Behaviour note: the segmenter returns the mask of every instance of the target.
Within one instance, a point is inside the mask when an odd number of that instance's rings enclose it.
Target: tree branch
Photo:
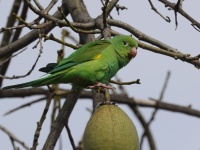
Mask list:
[[[194,25],[200,29],[200,23],[193,18],[189,15],[181,8],[179,7],[180,8],[176,11],[178,12],[183,16],[189,21],[190,21],[192,25]],[[162,3],[166,5],[164,6],[167,6],[173,9],[174,11],[176,8],[176,4],[170,2],[166,0],[158,0]]]
[[[38,30],[34,30],[30,32],[25,35],[21,38],[12,43],[11,43],[8,45],[1,48],[0,49],[0,57],[3,57],[7,55],[8,54],[10,54],[16,52],[21,49],[27,46],[34,41],[39,38]],[[55,23],[51,23],[53,24],[49,25],[44,29],[43,34],[46,34],[52,30],[56,25]],[[56,11],[53,16],[53,17],[61,19],[62,17],[62,16],[59,11]],[[65,13],[67,13],[67,10],[65,10]]]
[[[170,23],[171,21],[169,17],[167,16],[165,17],[159,12],[158,11],[154,6],[152,2],[150,1],[152,0],[148,0],[151,6],[152,10],[153,10],[162,18],[167,22]]]
[[[30,149],[28,145],[27,147],[27,144],[23,141],[19,140],[16,136],[7,129],[1,125],[0,126],[0,130],[1,130],[7,134],[10,138],[12,141],[13,142],[17,142],[18,143],[27,150],[29,150]]]
[[[58,138],[59,138],[61,132],[64,127],[68,121],[70,115],[82,91],[82,89],[74,87],[73,86],[72,91],[77,91],[69,94],[68,94],[67,98],[64,103],[55,121],[52,126],[51,130],[45,143],[43,147],[43,150],[53,150]],[[63,0],[62,2],[63,8],[64,6],[63,10],[66,9],[70,12],[71,15],[73,20],[77,22],[87,22],[91,19],[83,2],[82,1],[72,0]],[[87,34],[80,33],[79,35],[80,37],[80,44],[84,44],[94,39],[94,35],[90,34],[85,35]]]
[[[134,35],[141,40],[149,43],[153,45],[157,46],[157,47],[151,46],[143,43],[139,41],[138,40],[139,47],[152,51],[156,53],[163,54],[172,57],[176,59],[180,59],[194,65],[196,68],[200,68],[200,61],[198,60],[200,57],[200,55],[198,55],[194,57],[190,57],[190,54],[184,54],[176,49],[171,47],[171,46],[165,44],[149,36],[136,29],[128,24],[117,20],[111,19],[107,19],[107,23],[113,26],[119,27],[124,29],[128,31]],[[157,48],[158,46],[160,48]]]
[[[175,104],[173,104],[165,102],[159,102],[158,104],[157,100],[140,99],[140,98],[129,97],[119,94],[111,94],[111,101],[123,104],[130,104],[130,105],[143,107],[154,108],[158,107],[158,109],[174,112],[182,113],[191,116],[195,117],[200,118],[200,110],[195,109],[189,106],[183,106]],[[39,88],[31,88],[27,89],[9,90],[0,90],[0,96],[1,98],[12,97],[20,97],[24,98],[25,96],[29,96],[33,95],[42,94],[48,95],[49,92],[50,91]],[[91,99],[92,97],[92,93],[87,91],[83,91],[80,96],[81,99]],[[11,95],[10,95],[13,91],[15,93]],[[72,90],[67,90],[68,92]],[[2,98],[1,100],[3,100]]]

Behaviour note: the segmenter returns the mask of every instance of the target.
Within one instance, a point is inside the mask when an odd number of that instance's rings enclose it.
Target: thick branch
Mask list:
[[[12,13],[18,13],[19,9],[20,9],[20,5],[22,4],[21,0],[15,0],[13,3],[13,5],[9,16],[8,19],[6,26],[7,27],[13,26],[15,24],[16,20],[14,16],[13,17]],[[12,33],[8,31],[6,32],[5,33],[4,31],[3,36],[0,47],[2,47],[7,46],[10,42],[12,40],[10,40],[12,37]],[[10,60],[4,63],[5,64],[0,65],[0,73],[1,75],[5,75],[6,72],[10,62]],[[1,60],[5,60],[13,54],[9,54],[5,56],[4,55],[4,59],[2,56]],[[0,79],[0,86],[1,88],[2,84],[3,79]]]
[[[67,97],[67,98],[55,121],[52,126],[51,130],[45,143],[43,147],[43,150],[53,150],[62,130],[68,121],[70,115],[82,91],[82,89],[76,88],[74,86],[72,90],[76,92],[70,93]],[[63,9],[67,9],[71,15],[74,21],[79,22],[87,22],[91,19],[83,2],[84,1],[72,0],[63,0],[62,3],[64,7]],[[90,34],[86,35],[87,34],[79,34],[80,38],[80,44],[84,44],[93,40],[94,39],[94,35]]]
[[[50,91],[48,90],[46,90],[42,88],[27,88],[25,89],[16,89],[4,90],[0,90],[0,98],[13,98],[22,97],[22,98],[24,97],[38,95],[44,95],[48,96],[50,93]]]
[[[195,67],[199,69],[200,67],[200,60],[199,62],[200,55],[199,55],[192,57],[191,58],[190,54],[184,54],[179,52],[179,53],[167,51],[164,49],[159,48],[149,45],[146,44],[139,41],[138,40],[139,47],[143,48],[144,50],[148,50],[153,52],[156,53],[162,54],[173,58],[177,60],[178,59],[182,60],[183,61],[187,62],[194,65]]]
[[[123,104],[130,104],[130,105],[143,107],[154,108],[158,107],[158,109],[164,110],[181,113],[196,117],[200,118],[200,110],[194,109],[188,106],[183,106],[169,103],[165,102],[158,102],[154,100],[149,100],[136,98],[130,97],[130,98],[121,94],[111,94],[111,101]],[[45,93],[43,94],[50,92],[47,90],[42,90],[38,88],[32,88],[30,89],[21,89],[13,95],[11,96],[16,97],[20,97],[31,96],[32,92],[35,95]],[[92,97],[92,93],[87,91],[83,91],[80,96],[80,98],[86,99],[85,98],[91,99]],[[3,98],[10,97],[11,92],[10,91],[12,90],[3,90],[1,91],[0,92],[0,97],[5,97]],[[31,91],[30,93],[28,92]],[[1,100],[3,100],[2,98]],[[14,90],[13,91],[14,93]],[[24,94],[21,94],[22,93]]]
[[[107,19],[107,23],[113,26],[115,26],[126,30],[130,32],[140,40],[150,43],[151,43],[151,44],[156,46],[167,50],[167,51],[178,52],[177,49],[174,48],[166,44],[162,43],[162,42],[155,39],[149,36],[138,30],[132,26],[124,22],[112,19]]]
[[[128,24],[120,21],[111,19],[107,19],[107,23],[113,26],[119,27],[128,31],[134,35],[139,39],[143,41],[147,42],[153,45],[157,46],[157,47],[151,46],[143,43],[139,41],[139,46],[143,48],[154,52],[157,53],[163,54],[174,58],[176,59],[180,59],[189,63],[193,64],[196,68],[200,68],[200,65],[199,56],[195,57],[189,57],[189,55],[184,54],[176,49],[157,40],[145,34]],[[160,48],[157,48],[158,46]]]
[[[52,126],[51,130],[45,143],[45,144],[42,149],[45,150],[53,150],[56,144],[57,140],[58,139],[63,128],[66,124],[68,121],[70,115],[75,105],[80,94],[82,90],[83,89],[76,89],[76,92],[74,93],[70,93],[67,97],[67,98],[64,103],[62,108],[59,113],[55,121]]]

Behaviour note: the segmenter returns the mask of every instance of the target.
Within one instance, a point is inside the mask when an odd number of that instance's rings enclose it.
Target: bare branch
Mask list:
[[[117,12],[118,12],[118,16],[119,14],[119,10],[123,10],[126,9],[127,11],[128,8],[124,6],[120,6],[118,3],[115,7]]]
[[[178,25],[177,12],[179,9],[180,8],[182,8],[182,4],[183,0],[178,0],[178,2],[176,3],[174,11],[175,15],[175,26],[176,24],[175,31],[177,29]]]
[[[161,54],[166,55],[175,59],[175,60],[179,59],[181,60],[189,63],[192,64],[198,69],[200,68],[200,63],[199,58],[200,60],[200,54],[196,55],[198,56],[191,57],[190,54],[184,54],[180,52],[176,53],[178,52],[165,51],[167,50],[163,49],[152,46],[146,44],[138,41],[139,45],[139,47],[143,48],[143,49],[151,51],[157,53]]]
[[[18,55],[25,51],[27,48],[25,48],[23,49],[17,53],[7,58],[2,62],[0,64],[1,66],[3,64],[12,58],[13,58]]]
[[[52,93],[48,98],[46,102],[46,105],[44,109],[41,117],[39,122],[37,122],[37,127],[34,135],[33,144],[31,150],[36,150],[36,148],[38,144],[38,139],[40,135],[40,132],[42,128],[42,125],[45,119],[46,119],[46,115],[48,111],[49,107],[51,103],[51,100],[54,95],[54,93]]]
[[[66,46],[70,47],[74,49],[77,49],[81,47],[77,46],[76,46],[72,44],[67,43],[57,38],[56,39],[52,33],[48,36],[43,34],[41,35],[46,38],[45,39],[45,40],[49,40],[56,41],[56,42]]]
[[[174,48],[166,44],[162,43],[162,42],[155,39],[145,34],[137,29],[126,23],[118,20],[111,19],[107,19],[107,23],[111,25],[111,26],[115,26],[126,30],[131,33],[135,36],[140,40],[150,43],[151,43],[151,44],[156,46],[167,50],[168,51],[174,52],[178,52],[177,49]]]
[[[183,61],[185,61],[189,63],[194,65],[196,68],[200,68],[200,63],[199,58],[200,60],[200,54],[196,55],[198,56],[190,57],[190,54],[184,54],[177,50],[178,49],[172,48],[172,47],[161,42],[145,34],[131,26],[130,25],[123,22],[112,19],[107,19],[107,21],[110,25],[119,27],[124,29],[130,32],[140,39],[141,40],[145,41],[156,46],[161,47],[159,48],[152,46],[146,44],[139,41],[138,40],[139,47],[143,48],[144,49],[152,51],[156,53],[163,54],[171,57],[175,59],[179,59]],[[117,34],[119,33],[112,31],[112,33]]]
[[[200,118],[200,110],[198,110],[188,106],[183,106],[169,103],[165,102],[158,102],[154,100],[153,101],[151,100],[142,99],[131,97],[130,98],[126,96],[119,94],[111,94],[111,101],[123,104],[130,104],[134,106],[146,107],[151,108],[157,108],[157,107],[162,110],[168,110],[166,111],[176,112],[199,118]],[[91,98],[91,93],[89,92],[83,91],[80,97],[81,98]],[[175,101],[174,99],[173,101]]]
[[[9,79],[14,79],[23,78],[31,74],[35,67],[41,55],[42,51],[42,47],[40,47],[41,49],[40,48],[39,53],[37,57],[35,62],[29,71],[24,75],[16,75],[18,76],[14,75],[12,77],[0,75],[0,78]]]
[[[77,92],[70,93],[64,103],[55,121],[52,126],[51,130],[45,143],[42,149],[45,150],[55,149],[54,148],[54,147],[59,137],[61,132],[69,118],[70,115],[76,103],[78,98],[80,95],[82,91],[82,89],[76,87],[72,87],[72,91],[76,90],[75,91]],[[79,23],[87,22],[92,19],[89,15],[83,1],[69,0],[62,2],[63,7],[67,7],[66,8],[69,12],[71,15],[74,22],[81,22]],[[94,39],[94,35],[89,34],[87,35],[83,33],[81,33],[79,34],[80,38],[80,44],[84,44]]]
[[[200,111],[188,106],[183,106],[169,103],[165,102],[159,102],[158,105],[156,100],[152,100],[142,99],[131,97],[130,98],[126,96],[119,94],[111,94],[111,101],[124,104],[130,104],[136,106],[152,108],[157,108],[157,107],[162,110],[164,110],[181,113],[189,115],[195,117],[200,118]],[[24,97],[34,95],[40,95],[42,94],[47,95],[50,93],[49,90],[45,90],[41,88],[29,88],[27,89],[8,90],[0,90],[0,96],[1,98],[12,97]],[[80,98],[87,99],[85,98],[91,99],[92,97],[92,93],[87,91],[83,91],[80,96]],[[69,95],[73,94],[74,93],[69,93]],[[68,92],[72,90],[67,90]],[[175,101],[177,100],[172,100]],[[3,100],[2,98],[1,100]]]
[[[199,32],[200,32],[200,29],[195,26],[197,25],[191,24],[194,28],[196,30]]]
[[[45,10],[46,13],[50,11],[52,9],[50,8],[54,8],[53,7],[57,2],[59,0],[51,0],[51,1]]]
[[[48,96],[50,93],[50,91],[48,90],[46,90],[42,88],[27,88],[25,89],[14,89],[4,90],[0,90],[0,98],[6,98],[8,97],[10,98],[23,97],[38,95],[44,95]],[[3,99],[0,99],[1,100]]]
[[[145,129],[143,133],[140,142],[141,140],[141,147],[144,140],[144,138],[146,135],[147,134],[146,129],[148,129],[150,125],[153,121],[155,117],[157,112],[158,112],[158,107],[156,107],[152,114],[151,118],[150,119],[146,125]],[[163,100],[164,94],[166,90],[167,85],[170,77],[170,73],[168,70],[167,74],[163,87],[161,91],[160,96],[157,102],[157,104]]]
[[[141,124],[146,132],[146,135],[148,140],[149,146],[151,150],[156,150],[156,146],[155,141],[153,137],[152,133],[148,125],[147,126],[147,122],[146,122],[144,117],[137,107],[132,105],[129,105],[129,106],[133,111],[139,120]],[[140,141],[140,149],[142,150],[142,141]]]
[[[77,33],[82,33],[91,34],[102,33],[98,30],[84,30],[78,29],[71,25],[69,21],[67,19],[61,7],[58,7],[58,9],[61,13],[62,14],[64,19],[67,24],[73,31]]]
[[[25,47],[35,40],[39,37],[38,32],[38,30],[34,30],[25,35],[21,38],[14,42],[9,44],[9,46],[5,46],[1,48],[0,49],[0,57],[3,57],[7,55],[8,54],[13,53],[23,48],[24,47]],[[43,34],[46,34],[53,29],[56,25],[57,24],[52,23],[48,26],[45,26],[47,27],[43,30]],[[57,11],[53,16],[53,17],[60,18],[61,18],[61,15],[59,11]]]
[[[33,0],[38,8],[42,11],[44,10],[43,6],[37,1],[39,0]]]
[[[159,12],[158,11],[154,6],[152,2],[150,1],[152,0],[148,0],[151,6],[152,10],[153,10],[162,18],[167,22],[170,23],[171,21],[171,19],[167,16],[165,17]]]
[[[146,134],[150,148],[152,150],[156,150],[156,145],[150,129],[145,120],[145,119],[140,111],[137,107],[138,106],[128,105],[133,112],[136,116],[140,122],[146,132]],[[119,85],[119,89],[121,90],[120,94],[125,96],[128,97],[128,95],[124,87],[125,86]],[[140,142],[141,144],[140,149],[142,149],[142,141]],[[117,78],[118,82],[119,81],[121,80]]]
[[[189,21],[192,22],[190,23],[196,26],[196,27],[200,29],[200,23],[193,18],[189,15],[180,7],[179,8],[177,11],[178,12],[183,16]],[[174,11],[176,8],[175,9],[176,5],[177,4],[172,3],[167,0],[158,0],[164,4],[166,5],[164,6],[167,6],[173,9]]]
[[[111,83],[121,85],[126,85],[137,84],[141,84],[140,81],[140,79],[136,79],[138,80],[127,82],[120,82],[112,80],[108,81]]]
[[[76,150],[76,148],[73,137],[72,136],[71,131],[68,125],[68,123],[66,123],[65,127],[67,131],[68,135],[69,138],[72,146],[73,150]]]
[[[21,109],[27,107],[29,107],[34,104],[42,101],[46,99],[47,99],[47,97],[43,97],[38,99],[24,104],[10,110],[5,113],[4,112],[4,116],[8,115]]]
[[[14,13],[18,13],[20,9],[21,4],[22,6],[22,1],[20,0],[16,0],[12,2],[14,3],[13,4],[8,18],[6,25],[6,27],[9,27],[14,25],[16,21],[15,17],[11,14]],[[12,34],[9,30],[8,32],[4,32],[3,35],[2,40],[0,46],[0,47],[9,46],[11,41],[13,40],[11,40],[12,36]],[[9,65],[10,61],[8,60],[7,62],[1,65],[0,66],[0,74],[2,74],[4,76]],[[0,57],[2,61],[3,60],[4,60],[11,56],[13,54],[8,54],[3,57]],[[1,77],[0,79],[0,86],[2,86],[2,82],[3,80]],[[0,52],[1,54],[1,50]]]
[[[19,140],[13,133],[10,132],[12,131],[10,131],[6,128],[1,125],[0,126],[0,130],[1,130],[7,134],[10,138],[12,142],[16,142],[20,144],[21,146],[27,150],[29,150],[30,149],[28,145],[27,147],[27,144],[23,141]]]
[[[111,0],[110,3],[109,0],[107,0],[109,2],[108,5],[107,4],[106,9],[104,13],[105,14],[105,18],[107,18],[110,13],[114,7],[115,7],[119,0]],[[101,15],[102,18],[103,14],[103,12]]]
[[[13,13],[13,15],[27,27],[30,29],[41,29],[51,24],[53,22],[49,21],[48,21],[44,23],[40,24],[36,26],[33,25],[35,24],[32,24],[36,22],[30,23],[30,24],[25,21],[19,16],[17,16],[17,15]]]

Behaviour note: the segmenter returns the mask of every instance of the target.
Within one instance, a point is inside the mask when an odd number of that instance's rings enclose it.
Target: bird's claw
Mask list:
[[[106,89],[116,90],[116,88],[115,87],[109,86],[105,84],[99,82],[94,85],[89,86],[86,88],[91,89],[97,89],[101,88]]]

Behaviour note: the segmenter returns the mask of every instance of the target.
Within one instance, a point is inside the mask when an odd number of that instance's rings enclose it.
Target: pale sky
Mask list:
[[[166,76],[167,71],[171,71],[171,75],[167,89],[163,101],[184,106],[192,105],[193,108],[200,109],[200,96],[199,92],[200,78],[200,71],[190,64],[161,55],[150,52],[139,48],[137,57],[127,66],[118,72],[117,76],[124,81],[131,81],[140,78],[142,85],[129,85],[125,87],[130,96],[143,99],[154,98],[158,98]],[[174,12],[166,9],[164,5],[156,1],[153,1],[156,7],[163,15],[171,17],[171,23],[168,23],[152,10],[147,0],[120,0],[119,4],[127,7],[129,10],[120,11],[120,17],[114,9],[111,15],[116,19],[128,23],[144,33],[165,43],[179,50],[184,53],[188,53],[194,56],[200,53],[200,46],[199,42],[200,36],[199,32],[195,30],[185,18],[178,14],[178,27],[175,31]],[[151,129],[157,145],[157,150],[196,150],[200,149],[200,145],[199,141],[200,137],[200,121],[198,118],[189,116],[182,114],[159,110],[154,121],[151,125]],[[35,100],[40,97],[36,96],[35,97],[20,99],[0,99],[0,124],[5,126],[16,135],[19,139],[24,140],[27,144],[31,146],[33,137],[36,127],[36,123],[39,119],[43,110],[45,103],[41,102],[32,106],[18,111],[8,116],[3,117],[4,113],[13,108],[30,101]],[[82,100],[77,102],[69,121],[69,125],[76,144],[79,142],[82,137],[85,126],[91,114],[85,109],[93,107],[91,100]],[[41,57],[35,69],[32,74],[25,78],[16,80],[4,80],[4,86],[20,83],[39,78],[44,74],[37,70],[51,62],[56,62],[57,50],[62,47],[54,42],[48,41],[43,44],[44,49]],[[7,73],[8,76],[25,74],[32,66],[39,52],[39,46],[36,50],[31,48],[37,43],[34,41],[25,52],[13,59]],[[194,0],[189,1],[184,1],[183,5],[183,9],[196,20],[200,20],[199,12],[200,1]],[[101,13],[101,8],[100,1],[94,0],[85,0],[86,5],[91,16],[95,18]],[[0,0],[0,9],[2,13],[0,27],[4,27],[12,1]],[[42,148],[47,136],[49,132],[50,113],[48,113],[40,135],[38,149]],[[119,105],[129,116],[135,124],[140,138],[143,132],[140,124],[134,114],[124,105]],[[4,149],[8,150],[12,148],[9,138],[4,133],[0,131],[0,149]],[[72,149],[65,130],[62,131],[62,140],[63,148],[68,150]],[[148,121],[154,109],[141,107],[140,110]],[[52,32],[56,37],[60,38],[61,29],[57,28]],[[28,16],[28,21],[32,21],[35,17],[30,10]],[[124,34],[131,35],[129,33],[117,28],[113,29]],[[64,53],[69,54],[73,51],[66,48]],[[43,1],[45,7],[49,1]],[[69,84],[61,87],[70,88]],[[149,150],[146,144],[143,149]],[[23,35],[29,30],[25,28]],[[57,7],[50,12],[53,13]],[[58,143],[55,149],[58,150]],[[60,0],[57,5],[60,5]],[[1,39],[3,34],[0,34]],[[65,39],[71,42],[69,39]]]

